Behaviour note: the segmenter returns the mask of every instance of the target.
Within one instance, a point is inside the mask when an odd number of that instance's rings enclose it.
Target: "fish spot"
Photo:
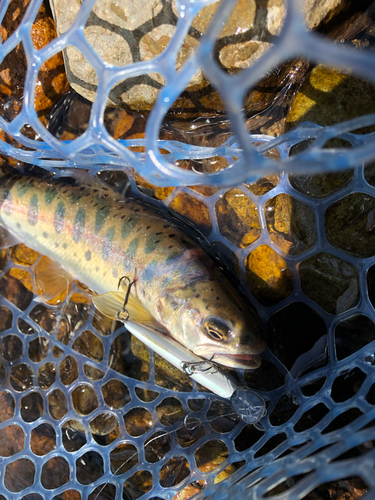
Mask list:
[[[167,248],[169,249],[173,248],[173,245],[172,245]]]
[[[196,294],[195,297],[195,298],[199,298],[200,296],[200,294]]]
[[[169,263],[169,262],[177,259],[181,257],[184,252],[184,250],[180,249],[182,250],[177,250],[173,252],[169,253],[171,254],[166,258],[166,262]],[[172,246],[168,248],[173,248],[173,246]]]
[[[62,232],[64,227],[65,211],[65,205],[63,202],[59,202],[57,206],[55,211],[54,222],[54,226],[55,230],[58,234]]]
[[[99,271],[99,267],[97,267],[95,269],[97,273]]]
[[[86,213],[84,209],[83,208],[79,208],[76,215],[74,223],[73,232],[73,239],[75,243],[78,243],[82,237],[85,227],[85,221]]]
[[[161,240],[156,240],[155,242],[155,236],[154,234],[150,234],[147,238],[146,240],[145,247],[145,253],[148,254],[152,253],[157,247],[160,241]]]
[[[65,242],[63,245],[64,250],[65,249],[67,249],[67,245]]]
[[[128,237],[133,229],[134,229],[138,222],[138,219],[136,218],[129,218],[128,220],[124,220],[121,230],[121,238],[124,239]]]
[[[147,230],[151,228],[151,226],[147,226],[146,228]]]
[[[76,204],[82,198],[82,194],[78,191],[73,191],[69,197],[70,199],[71,204]]]
[[[102,253],[102,257],[105,262],[109,259],[112,249],[112,245],[115,233],[115,227],[113,226],[109,228],[105,236],[103,248]]]
[[[162,234],[162,232],[159,232],[155,234],[157,235],[157,236]]]
[[[43,236],[44,238],[48,238],[48,233],[47,232],[43,232]]]
[[[75,251],[73,255],[75,258],[77,255]]]
[[[115,269],[113,269],[112,274],[114,278],[117,278],[118,276],[118,271]]]
[[[216,300],[220,300],[219,297],[216,297]]]
[[[158,266],[158,260],[154,259],[155,260],[151,261],[145,269],[142,275],[142,280],[146,282],[150,282],[154,277]]]
[[[85,257],[86,261],[90,261],[91,259],[91,251],[86,251],[85,253]]]
[[[134,212],[139,212],[141,210],[139,209],[134,209]]]
[[[134,238],[130,243],[128,248],[126,254],[124,262],[124,267],[125,271],[129,271],[133,267],[133,263],[135,255],[139,245],[139,240],[138,238]]]
[[[110,212],[110,208],[106,206],[102,206],[97,210],[95,220],[95,232],[99,232],[102,228]]]
[[[25,181],[20,181],[17,186],[17,193],[20,198],[22,198],[26,193],[32,186],[33,185],[29,183],[31,182]]]
[[[21,228],[21,224],[17,222],[16,225],[16,226],[19,230]]]
[[[38,220],[38,200],[37,195],[34,194],[31,198],[30,201],[28,210],[28,214],[27,218],[30,225],[34,226],[37,224]]]
[[[162,226],[164,227],[163,228],[167,229],[171,226],[167,224]]]
[[[169,238],[173,238],[177,235],[173,234],[169,234],[168,236]]]
[[[47,187],[45,191],[45,202],[49,204],[51,204],[57,194],[57,189],[54,187]]]
[[[55,242],[55,247],[58,248],[59,247],[59,243]]]

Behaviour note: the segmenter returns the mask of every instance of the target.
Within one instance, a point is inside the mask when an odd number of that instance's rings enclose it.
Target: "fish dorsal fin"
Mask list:
[[[35,281],[38,293],[38,300],[49,301],[62,294],[66,295],[73,280],[72,276],[59,264],[46,256],[43,256],[37,265],[35,271]]]
[[[126,293],[119,291],[121,292],[109,292],[99,295],[93,297],[92,300],[96,308],[104,315],[116,320],[118,319],[118,313],[123,310]],[[152,324],[156,322],[147,309],[145,309],[139,299],[129,294],[127,305],[125,307],[129,314],[129,319],[137,323],[146,324]]]

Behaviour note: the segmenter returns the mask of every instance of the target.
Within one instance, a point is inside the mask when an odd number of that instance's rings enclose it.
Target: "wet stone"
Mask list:
[[[43,487],[49,490],[53,490],[58,488],[66,484],[69,480],[69,465],[67,461],[62,457],[54,457],[43,464],[41,474],[41,483]],[[58,474],[55,472],[58,471]]]
[[[52,451],[56,448],[56,433],[53,427],[50,424],[44,423],[37,427],[33,428],[31,432],[30,445],[30,449],[34,454],[39,456],[43,456]]]
[[[72,392],[72,399],[74,408],[79,414],[84,415],[88,415],[98,408],[99,405],[96,393],[92,387],[86,384],[81,384],[75,388]]]
[[[128,389],[126,385],[122,382],[118,380],[112,379],[107,382],[101,387],[101,391],[105,402],[110,408],[117,409],[123,408],[127,404],[131,401],[131,397]]]
[[[28,335],[35,333],[35,331],[31,325],[30,325],[21,318],[19,318],[18,321],[18,327],[21,333]]]
[[[373,164],[365,165],[364,170],[364,175],[366,180],[371,186],[375,187],[375,163],[371,163]]]
[[[109,356],[109,368],[111,368],[119,373],[137,380],[146,381],[149,377],[149,353],[147,348],[139,341],[134,338],[130,333],[126,331],[118,335],[114,340],[111,345]]]
[[[22,398],[21,403],[21,416],[25,422],[33,422],[40,418],[44,414],[43,400],[42,396],[37,392],[32,392]]]
[[[91,332],[89,331],[83,331],[74,342],[72,348],[76,351],[96,361],[100,361],[103,359],[104,351],[104,347],[102,341]]]
[[[85,445],[87,441],[86,439],[85,430],[81,423],[75,420],[70,420],[64,423],[64,427],[62,433],[62,441],[63,445],[67,452],[73,453],[73,452],[77,451]]]
[[[298,401],[290,394],[283,394],[277,402],[272,412],[269,416],[269,420],[272,426],[279,426],[284,424],[289,421],[300,406]]]
[[[192,418],[187,418],[186,421],[184,419],[184,425],[180,425],[176,433],[178,443],[182,448],[186,448],[191,446],[195,444],[200,439],[205,435],[205,430],[200,419]],[[214,418],[209,419],[210,424],[214,422]],[[214,426],[211,427],[214,428]]]
[[[190,472],[188,463],[185,457],[177,456],[168,460],[165,465],[161,469],[159,475],[159,481],[161,486],[165,488],[171,487],[176,485],[180,483],[189,476]]]
[[[372,305],[375,310],[375,266],[373,266],[368,270],[367,277],[367,286],[369,298]]]
[[[301,285],[304,293],[327,312],[331,314],[339,314],[355,306],[359,299],[359,289],[358,276],[355,268],[352,264],[327,253],[320,253],[313,256],[301,263],[299,267],[299,273],[301,281]]]
[[[138,455],[137,448],[133,444],[127,443],[123,443],[114,448],[110,453],[110,462],[111,472],[115,475],[119,475],[123,474],[127,472],[133,467],[138,464]]]
[[[53,310],[48,308],[42,304],[38,304],[30,311],[29,316],[34,322],[44,329],[47,333],[52,334],[56,326],[56,322],[57,312]]]
[[[261,196],[267,193],[273,189],[278,185],[280,178],[278,175],[272,175],[260,178],[259,180],[254,183],[248,184],[244,184],[249,190],[257,196]]]
[[[287,437],[285,433],[281,433],[276,435],[271,438],[255,453],[254,457],[257,458],[261,456],[263,456],[267,454],[278,446],[282,443],[287,439]]]
[[[84,485],[87,485],[92,483],[101,477],[104,473],[104,466],[103,459],[99,453],[93,451],[89,451],[76,460],[76,475],[78,482]]]
[[[265,206],[265,211],[267,227],[270,236],[273,242],[277,244],[285,253],[292,255],[296,255],[305,251],[315,243],[316,237],[316,229],[314,212],[306,204],[284,193],[278,195],[267,202]]]
[[[4,306],[0,306],[0,332],[10,329],[12,325],[13,315],[11,311],[8,307]]]
[[[86,376],[90,379],[94,381],[100,380],[105,376],[105,372],[99,369],[88,364],[84,364],[84,372]]]
[[[70,385],[77,379],[79,375],[78,370],[78,364],[73,356],[68,356],[62,360],[59,366],[59,374],[61,382],[66,386]]]
[[[357,408],[350,408],[350,409],[342,413],[332,420],[329,425],[322,430],[322,434],[326,434],[343,428],[353,422],[358,418],[363,415],[363,412]]]
[[[355,368],[351,370],[341,373],[336,378],[332,385],[331,390],[331,398],[337,403],[345,401],[355,396],[367,376],[358,368]]]
[[[124,415],[124,419],[125,427],[128,433],[132,436],[138,436],[142,435],[148,431],[154,425],[151,413],[144,408],[138,407],[130,410]]]
[[[81,500],[81,496],[79,492],[75,490],[65,490],[64,493],[60,494],[57,495],[52,498],[52,500]]]
[[[147,389],[146,389],[139,387],[135,387],[135,392],[137,396],[141,401],[145,402],[149,402],[153,401],[159,396],[159,392],[154,391]]]
[[[29,248],[25,244],[20,244],[15,246],[10,249],[10,254],[14,262],[19,264],[24,265],[30,266],[34,264],[40,255],[39,253]]]
[[[290,371],[298,357],[311,350],[318,340],[324,338],[322,342],[321,349],[314,354],[318,358],[325,352],[326,344],[326,327],[324,322],[316,312],[303,303],[294,303],[289,305],[280,311],[272,315],[268,322],[267,328],[268,336],[267,336],[269,348],[285,366]],[[301,325],[303,325],[303,330],[301,333]],[[313,362],[314,358],[308,361]]]
[[[48,362],[38,369],[38,385],[42,390],[46,390],[50,388],[55,382],[56,378],[56,370],[54,364],[50,362]]]
[[[164,432],[162,431],[158,431],[150,436],[145,442],[144,448],[145,456],[146,461],[150,463],[155,463],[162,459],[171,449],[171,438],[168,431]]]
[[[114,321],[107,317],[102,315],[96,308],[94,314],[92,321],[92,325],[101,335],[106,336],[112,335],[115,331],[122,326],[120,322]]]
[[[254,370],[246,370],[244,373],[245,381],[248,387],[256,390],[268,392],[276,389],[283,386],[285,382],[285,377],[274,364],[267,360],[263,359],[261,365],[258,369]]]
[[[112,484],[105,483],[100,485],[96,488],[93,491],[90,495],[87,496],[88,500],[110,500],[115,498],[116,494],[116,487]]]
[[[154,353],[155,381],[156,385],[169,389],[181,392],[188,392],[192,391],[192,385],[190,377],[175,367],[160,356]]]
[[[371,319],[363,315],[357,315],[339,323],[336,328],[335,333],[336,355],[338,360],[344,359],[364,347],[371,342],[375,340],[375,324]]]
[[[48,397],[49,407],[49,412],[52,418],[56,420],[60,420],[64,417],[68,410],[67,406],[67,402],[64,393],[59,389],[55,389],[50,393]]]
[[[169,426],[173,425],[184,416],[184,411],[181,402],[175,398],[171,397],[169,398],[165,398],[156,408],[157,413],[159,420],[162,425]]]
[[[1,391],[0,394],[0,423],[2,423],[14,417],[15,402],[13,397],[10,393],[5,391]]]
[[[12,362],[17,360],[22,356],[23,344],[21,338],[17,336],[13,335],[8,335],[1,338],[0,353],[6,361]]]
[[[375,220],[375,198],[362,193],[353,193],[334,203],[326,210],[324,219],[325,231],[326,236],[329,242],[336,247],[348,253],[357,257],[367,258],[375,255],[375,231],[373,231]]]
[[[261,245],[251,252],[245,259],[246,281],[250,291],[262,305],[268,307],[273,305],[288,297],[293,291],[293,281],[292,274],[285,260],[272,249],[266,245]]]
[[[22,392],[34,386],[34,376],[32,368],[28,365],[23,363],[12,367],[10,371],[10,383],[14,390],[18,392]]]
[[[25,310],[30,304],[32,300],[33,296],[32,292],[27,289],[21,282],[10,275],[10,272],[7,272],[0,280],[0,295],[7,298],[11,302],[17,307],[21,310]]]
[[[202,398],[189,398],[187,402],[189,407],[192,411],[200,411],[204,406],[206,401]]]
[[[0,430],[0,456],[3,458],[12,456],[20,452],[24,449],[24,443],[25,437],[24,432],[20,426],[16,425],[10,425],[1,429]]]
[[[313,396],[319,392],[323,387],[326,381],[326,377],[324,377],[305,385],[301,388],[303,395],[309,397]]]
[[[240,421],[240,417],[238,417],[234,410],[231,404],[221,400],[215,400],[211,402],[211,403],[206,415],[209,424],[214,431],[221,433],[226,433],[232,431]]]
[[[11,492],[19,492],[33,485],[34,481],[35,473],[35,466],[33,462],[28,459],[22,458],[7,465],[5,469],[4,484],[6,489]]]
[[[212,227],[210,215],[208,207],[201,201],[185,193],[181,193],[172,200],[168,207],[170,211],[175,212],[195,225],[193,226],[200,231],[203,235],[208,236],[211,232]]]
[[[327,196],[346,186],[353,179],[353,170],[349,170],[338,173],[310,175],[290,175],[289,179],[292,186],[298,191],[312,198],[322,198]]]
[[[215,208],[216,215],[219,229],[222,235],[239,248],[244,248],[250,245],[260,237],[261,229],[258,213],[254,203],[238,188],[228,190],[217,202]]]
[[[49,350],[49,340],[44,337],[40,336],[39,337],[29,342],[28,354],[31,361],[38,363],[42,361],[48,354]]]
[[[294,430],[298,433],[298,432],[302,432],[313,427],[325,417],[329,410],[323,403],[319,403],[313,407],[302,414],[302,415],[298,421],[294,426]]]
[[[135,500],[140,497],[144,494],[151,490],[152,486],[152,474],[148,471],[139,471],[132,476],[124,482],[123,489],[123,496],[124,500]]]
[[[197,466],[200,471],[205,473],[209,472],[219,466],[223,461],[227,459],[229,454],[228,449],[224,442],[219,440],[211,440],[206,443],[197,450],[194,454]]]
[[[104,413],[97,415],[94,419],[90,421],[90,426],[91,432],[95,441],[99,444],[105,446],[111,443],[115,440],[120,436],[120,432],[119,423],[116,417],[109,413]]]

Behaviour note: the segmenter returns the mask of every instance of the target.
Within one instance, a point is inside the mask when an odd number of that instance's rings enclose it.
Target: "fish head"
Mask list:
[[[219,280],[207,278],[186,285],[175,298],[179,301],[180,306],[175,313],[173,331],[179,331],[178,335],[173,336],[200,357],[210,359],[214,362],[231,368],[254,369],[260,366],[260,359],[258,355],[265,349],[265,342],[262,336],[262,329],[260,320],[257,314],[229,280],[223,277]]]

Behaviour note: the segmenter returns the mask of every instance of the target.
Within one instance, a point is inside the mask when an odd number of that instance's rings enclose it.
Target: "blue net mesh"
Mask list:
[[[189,498],[269,498],[282,499],[323,498],[327,490],[332,498],[372,498],[374,485],[375,339],[375,264],[374,257],[375,185],[373,167],[364,164],[375,156],[374,133],[359,134],[354,131],[375,124],[375,114],[327,127],[306,123],[277,138],[248,135],[241,110],[246,91],[274,66],[297,56],[351,70],[375,84],[373,53],[355,50],[328,42],[317,34],[305,31],[298,0],[289,0],[283,29],[274,46],[249,68],[233,77],[223,73],[212,58],[213,48],[221,26],[235,2],[223,1],[199,48],[178,73],[173,63],[194,16],[210,2],[179,3],[180,16],[173,40],[158,58],[121,68],[103,62],[85,38],[83,28],[95,2],[84,1],[70,30],[37,52],[33,46],[29,31],[42,1],[32,1],[19,27],[1,47],[2,59],[21,41],[28,57],[23,109],[10,123],[0,117],[0,127],[22,145],[23,149],[0,141],[0,152],[17,160],[40,166],[60,176],[62,168],[86,168],[93,174],[105,170],[126,172],[134,193],[140,194],[132,169],[156,186],[178,186],[160,204],[174,209],[178,200],[192,200],[208,213],[207,241],[220,253],[231,260],[262,318],[268,346],[260,370],[237,373],[241,382],[260,392],[267,403],[267,414],[258,427],[243,424],[226,401],[204,390],[137,343],[121,325],[109,323],[94,311],[88,291],[75,283],[62,304],[41,304],[30,291],[40,256],[33,258],[20,245],[1,254],[0,449],[0,499],[81,499]],[[97,97],[93,105],[87,130],[73,142],[59,142],[39,121],[33,104],[35,85],[42,62],[69,45],[75,45],[91,63],[98,77]],[[200,67],[221,94],[234,134],[219,147],[199,147],[176,141],[158,140],[161,123],[174,102]],[[162,74],[166,82],[148,119],[145,139],[115,140],[102,124],[108,91],[120,80],[154,71]],[[289,289],[268,303],[249,274],[249,262],[265,245],[283,264],[283,271],[289,274]],[[225,204],[231,196],[241,196],[258,214],[259,231],[253,241],[242,245],[225,224]],[[355,167],[337,187],[316,198],[305,187],[303,174],[334,172]],[[291,233],[299,235],[288,250],[277,238],[273,229],[279,204],[287,203],[296,227]],[[228,162],[228,168],[207,175],[177,167],[177,160],[214,158],[220,156]],[[250,183],[267,174],[277,174],[277,180],[260,196]],[[333,137],[349,142],[352,148],[332,149],[323,147]],[[219,187],[208,196],[187,186],[209,185]],[[40,136],[36,142],[20,133],[26,123]],[[315,274],[322,277],[321,295],[309,285]],[[292,147],[309,140],[309,147],[291,156]],[[301,336],[309,339],[307,352],[298,346]],[[1,19],[10,5],[4,0],[0,6]],[[280,157],[276,162],[266,153],[277,150]],[[146,152],[140,154],[128,148],[142,146]],[[343,230],[355,220],[351,234]],[[331,290],[331,299],[326,299],[323,289]],[[287,175],[297,168],[299,177]],[[343,278],[344,290],[337,284]],[[336,221],[341,231],[334,231]]]

